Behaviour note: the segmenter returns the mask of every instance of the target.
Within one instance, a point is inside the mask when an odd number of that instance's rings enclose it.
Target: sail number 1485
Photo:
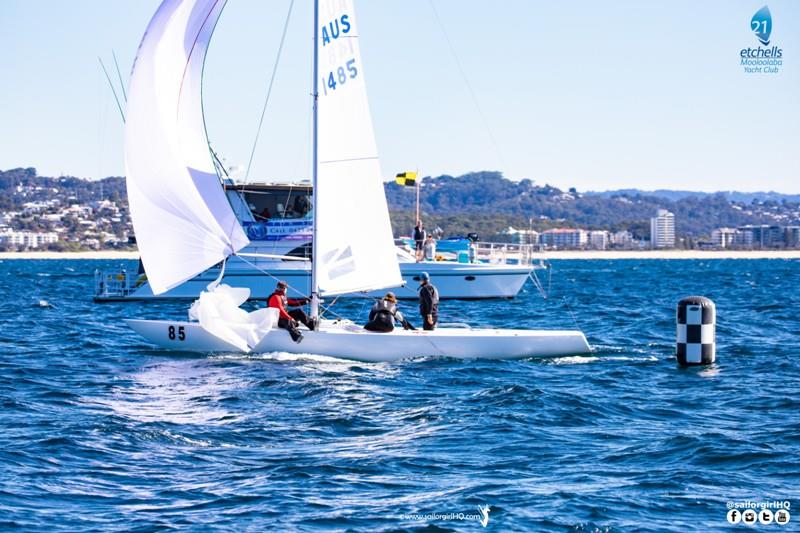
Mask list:
[[[337,87],[345,84],[347,80],[356,78],[358,74],[358,70],[355,65],[356,59],[350,59],[343,65],[329,72],[322,78],[324,93],[328,95],[328,90],[335,91]]]

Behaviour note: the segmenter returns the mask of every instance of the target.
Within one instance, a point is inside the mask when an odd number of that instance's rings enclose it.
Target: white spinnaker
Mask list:
[[[226,0],[164,0],[150,22],[138,50],[129,86],[125,146],[128,197],[138,246],[150,285],[155,294],[163,293],[213,266],[249,243],[226,198],[211,160],[202,114],[201,87],[202,69],[209,40]]]
[[[399,286],[402,282],[394,244],[367,98],[363,67],[358,44],[358,33],[352,0],[319,0],[318,51],[319,55],[318,144],[318,174],[315,192],[317,211],[315,215],[317,245],[316,270],[320,294],[330,295]]]

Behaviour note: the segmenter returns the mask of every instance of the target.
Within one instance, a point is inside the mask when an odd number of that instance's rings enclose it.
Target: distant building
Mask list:
[[[732,246],[737,244],[738,230],[731,228],[719,228],[711,232],[711,242],[714,247],[719,248],[729,248]]]
[[[785,227],[774,225],[767,228],[764,242],[764,246],[767,247],[773,248],[786,246],[785,235]]]
[[[588,232],[588,241],[589,245],[592,249],[601,250],[605,250],[608,248],[609,240],[609,232],[604,230],[594,230]]]
[[[586,247],[588,240],[588,231],[581,229],[573,229],[562,228],[558,229],[553,229],[542,232],[539,237],[539,243],[548,247],[561,249],[568,248],[582,248]]]
[[[41,233],[22,231],[6,231],[0,234],[0,243],[10,245],[27,248],[37,248],[42,245],[54,243],[59,240],[58,234],[54,232]]]
[[[800,226],[788,226],[784,228],[784,240],[786,246],[792,248],[796,248],[800,247]]]
[[[736,229],[735,244],[745,248],[752,248],[754,243],[754,232],[752,231],[752,227],[740,227]]]
[[[634,239],[632,233],[629,231],[625,230],[616,232],[610,235],[609,240],[611,245],[615,247],[622,248],[629,248],[633,247],[634,243]]]
[[[786,246],[785,233],[785,228],[777,225],[748,225],[739,227],[738,230],[741,234],[741,244],[746,247],[757,248],[774,248]]]
[[[513,241],[522,244],[530,244],[535,245],[539,244],[539,232],[531,229],[526,230],[518,229],[509,226],[503,233],[511,236]]]
[[[656,217],[650,218],[651,226],[651,247],[655,249],[658,248],[675,248],[675,225],[674,214],[664,209],[658,209]]]

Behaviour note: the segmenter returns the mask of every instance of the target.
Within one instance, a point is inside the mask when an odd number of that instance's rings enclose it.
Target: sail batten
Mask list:
[[[149,282],[155,294],[163,293],[217,264],[249,243],[229,204],[210,155],[203,116],[201,90],[203,64],[210,39],[226,0],[164,0],[150,22],[138,50],[130,80],[125,145],[127,184],[132,218],[138,246]]]

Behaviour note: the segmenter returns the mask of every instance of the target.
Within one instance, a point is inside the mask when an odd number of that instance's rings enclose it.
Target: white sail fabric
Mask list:
[[[202,112],[201,91],[202,69],[209,40],[226,0],[164,0],[150,22],[139,48],[130,80],[125,143],[125,152],[128,196],[137,243],[150,285],[155,294],[163,293],[213,266],[249,243],[230,206],[211,160]]]
[[[194,301],[189,311],[189,319],[198,321],[204,330],[222,340],[235,346],[243,352],[248,352],[260,342],[266,333],[277,327],[279,315],[276,308],[262,308],[248,313],[239,307],[250,297],[250,290],[246,288],[234,288],[227,285],[221,284],[202,292],[198,299]]]
[[[318,59],[318,173],[315,194],[317,194],[315,219],[317,244],[316,271],[320,294],[330,295],[399,286],[402,282],[395,250],[367,98],[363,67],[359,50],[358,35],[352,0],[319,0]]]

